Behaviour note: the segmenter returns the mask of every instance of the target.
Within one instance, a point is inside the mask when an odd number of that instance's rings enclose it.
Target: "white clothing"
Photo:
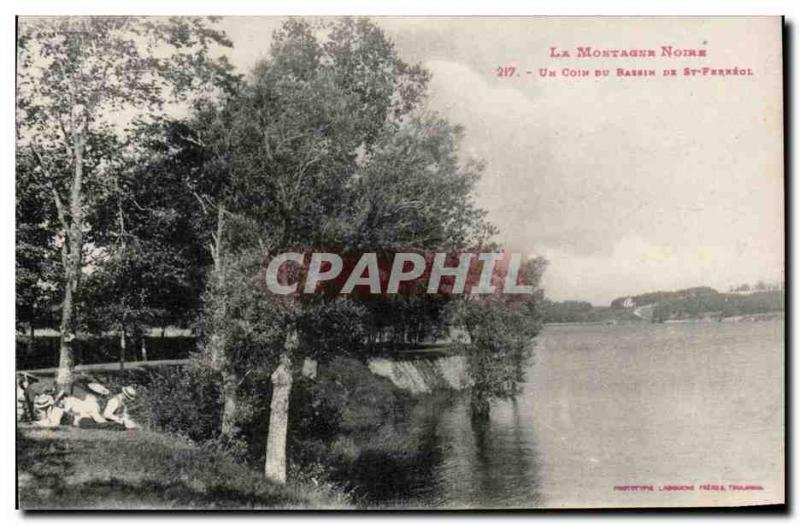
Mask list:
[[[130,429],[138,428],[138,425],[128,415],[124,394],[120,393],[110,399],[109,400],[103,412],[103,416],[107,419],[123,425],[125,428]]]
[[[45,410],[41,410],[42,417],[33,423],[34,426],[41,427],[55,427],[60,425],[64,413],[63,409],[57,406],[50,406]]]
[[[84,399],[80,399],[72,396],[68,397],[63,400],[63,407],[66,413],[72,415],[73,419],[73,425],[78,426],[80,421],[84,418],[90,418],[97,423],[104,423],[108,421],[100,414],[100,407],[96,397],[90,394]]]

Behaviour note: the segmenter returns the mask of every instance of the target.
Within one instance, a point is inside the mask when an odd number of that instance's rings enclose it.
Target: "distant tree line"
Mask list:
[[[771,283],[767,283],[763,280],[759,280],[753,285],[747,283],[731,286],[729,290],[731,292],[747,293],[757,291],[771,291],[784,290],[784,283],[783,281]]]
[[[542,305],[543,319],[545,323],[569,323],[594,322],[599,320],[597,313],[591,303],[582,301],[558,301],[545,300]]]
[[[647,312],[648,317],[657,322],[674,319],[693,319],[710,316],[723,317],[779,312],[785,310],[785,297],[782,284],[767,285],[762,282],[757,288],[745,285],[737,287],[730,293],[721,293],[710,287],[696,287],[673,291],[660,291],[630,296],[618,297],[611,302],[610,307],[598,307],[584,301],[553,301],[545,299],[542,303],[542,318],[545,323],[584,323],[628,320],[635,321],[642,320],[631,312],[638,306],[652,305],[652,312]]]
[[[631,296],[627,296],[619,297],[613,300],[610,305],[612,309],[621,309],[626,307],[625,304],[626,300],[630,298],[634,306],[639,306],[693,297],[698,297],[719,294],[716,290],[710,287],[702,286],[673,291],[662,291],[652,292]]]
[[[710,316],[720,318],[744,315],[750,315],[785,311],[785,295],[779,291],[764,291],[745,295],[730,293],[707,294],[687,297],[661,302],[654,307],[652,318],[654,322],[662,322],[666,320],[687,319],[693,319]]]

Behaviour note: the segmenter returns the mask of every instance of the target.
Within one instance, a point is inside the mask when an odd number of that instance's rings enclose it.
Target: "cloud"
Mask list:
[[[637,236],[629,236],[615,242],[609,254],[579,256],[556,249],[546,249],[541,253],[550,263],[543,279],[543,285],[549,297],[556,300],[586,300],[598,305],[607,305],[614,298],[625,295],[661,290],[671,290],[699,286],[710,286],[725,292],[732,284],[753,283],[761,279],[773,282],[783,279],[783,275],[776,269],[776,263],[770,257],[765,260],[751,253],[743,254],[733,250],[686,246],[668,246],[652,243]],[[726,266],[728,270],[722,273],[719,269]]]
[[[488,161],[488,169],[479,187],[479,200],[501,231],[499,239],[508,248],[544,254],[552,260],[545,281],[551,296],[604,302],[623,294],[706,284],[723,288],[735,283],[778,277],[783,267],[782,237],[782,181],[774,163],[777,140],[751,118],[710,105],[711,94],[697,88],[698,96],[687,100],[686,93],[660,93],[664,99],[654,100],[637,85],[608,87],[519,81],[510,86],[462,63],[438,60],[425,63],[433,74],[430,105],[466,127],[466,152]]]
[[[780,45],[780,41],[755,46],[744,36],[754,22],[734,17],[709,24],[701,19],[675,24],[667,20],[583,19],[483,18],[387,18],[377,19],[397,44],[399,55],[409,62],[421,61],[432,72],[430,106],[466,128],[465,153],[485,159],[489,167],[478,189],[479,200],[501,232],[498,240],[510,249],[543,254],[551,260],[545,278],[548,294],[555,298],[589,299],[602,304],[619,295],[704,284],[720,288],[780,275],[784,264],[780,74]],[[551,80],[537,78],[538,66],[572,66],[577,63],[547,63],[546,46],[557,44],[564,48],[590,44],[623,47],[636,43],[655,45],[665,40],[687,42],[699,34],[712,45],[714,63],[755,64],[761,76],[753,79],[717,79],[665,81],[661,79]],[[270,32],[280,23],[278,18],[225,18],[222,24],[236,44],[230,58],[244,72],[268,50]],[[519,78],[502,79],[495,77],[496,66],[515,63],[523,73]]]

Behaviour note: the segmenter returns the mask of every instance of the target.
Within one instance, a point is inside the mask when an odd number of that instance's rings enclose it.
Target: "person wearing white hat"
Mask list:
[[[60,425],[64,411],[61,407],[57,406],[56,402],[52,395],[48,394],[43,394],[36,397],[34,401],[34,409],[37,419],[32,425],[39,427],[55,427]]]
[[[123,426],[127,429],[135,429],[140,426],[132,420],[128,414],[127,404],[135,399],[136,393],[134,389],[129,386],[125,386],[120,393],[112,397],[108,402],[103,413],[103,417],[108,420],[113,421]]]
[[[17,421],[22,421],[28,417],[30,411],[27,404],[26,391],[29,385],[28,379],[25,375],[21,375],[17,380],[16,393],[16,407],[17,411],[16,416]]]
[[[18,375],[16,391],[17,411],[17,421],[35,421],[35,415],[33,401],[36,395],[42,393],[38,387],[39,378],[26,372],[20,372]]]

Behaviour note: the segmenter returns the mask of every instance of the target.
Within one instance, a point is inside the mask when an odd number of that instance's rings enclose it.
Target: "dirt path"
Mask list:
[[[176,366],[188,364],[189,359],[169,359],[165,360],[126,362],[124,370],[133,369],[157,368],[167,366]],[[121,370],[119,362],[106,363],[79,365],[75,366],[74,371],[79,372],[106,371],[112,372]],[[24,370],[18,370],[18,372],[25,372],[39,376],[48,376],[55,375],[58,367],[47,368]]]

